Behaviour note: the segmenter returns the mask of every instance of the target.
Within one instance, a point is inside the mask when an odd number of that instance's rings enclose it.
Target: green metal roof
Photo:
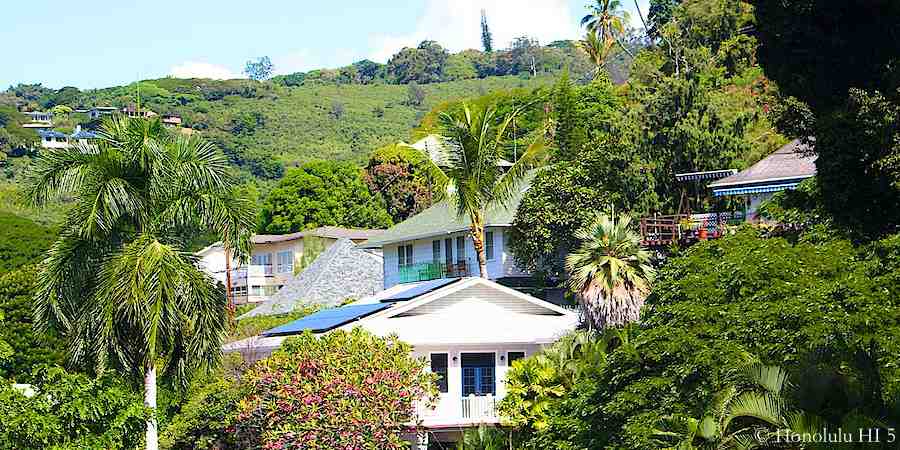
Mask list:
[[[383,233],[363,243],[362,248],[379,248],[388,244],[426,238],[464,231],[468,231],[471,223],[468,216],[460,218],[456,211],[445,201],[441,201],[418,214],[390,228]],[[524,196],[524,192],[529,188],[533,176],[529,176],[506,207],[498,207],[490,208],[486,213],[485,226],[510,226],[513,221],[516,211]]]

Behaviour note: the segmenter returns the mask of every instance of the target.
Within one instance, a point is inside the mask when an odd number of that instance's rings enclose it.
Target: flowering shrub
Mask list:
[[[415,401],[422,399],[431,402],[436,396],[435,376],[424,371],[424,363],[411,357],[411,347],[394,337],[380,338],[360,329],[349,332],[338,331],[319,337],[308,333],[286,340],[281,349],[252,368],[243,378],[247,394],[240,403],[238,416],[234,428],[239,440],[252,446],[267,449],[325,449],[332,450],[369,448],[396,449],[409,447],[402,436],[415,418]]]

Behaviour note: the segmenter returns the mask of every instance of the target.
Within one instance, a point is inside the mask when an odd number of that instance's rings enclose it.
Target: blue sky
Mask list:
[[[269,0],[244,1],[224,0],[83,0],[75,5],[65,0],[33,0],[25,2],[17,1],[3,7],[4,26],[0,28],[0,42],[4,42],[4,64],[0,65],[0,89],[22,82],[39,83],[56,88],[69,85],[90,89],[169,75],[181,76],[238,77],[245,60],[266,54],[272,58],[277,74],[327,67],[338,67],[366,57],[383,63],[395,51],[425,39],[434,39],[453,51],[479,46],[479,10],[486,9],[497,47],[505,47],[514,36],[529,35],[542,42],[579,36],[578,21],[584,13],[587,0],[468,0],[373,1]],[[633,0],[624,0],[628,10],[633,11]],[[639,0],[645,14],[648,0]],[[640,22],[633,13],[633,23]]]

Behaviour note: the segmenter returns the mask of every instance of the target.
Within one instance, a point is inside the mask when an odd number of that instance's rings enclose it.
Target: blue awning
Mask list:
[[[675,175],[676,181],[691,181],[698,180],[721,179],[738,173],[736,169],[725,169],[723,170],[719,170],[685,173],[679,173]]]
[[[308,330],[314,333],[319,333],[331,330],[340,326],[388,308],[394,305],[385,303],[353,305],[322,310],[292,322],[269,330],[262,333],[265,337],[295,335]]]
[[[714,196],[729,196],[750,194],[776,192],[786,190],[796,189],[799,183],[797,181],[792,183],[787,183],[767,185],[751,186],[715,189],[713,191]]]

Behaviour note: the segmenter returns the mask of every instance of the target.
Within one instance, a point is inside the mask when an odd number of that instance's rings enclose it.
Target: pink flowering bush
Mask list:
[[[244,377],[246,395],[240,404],[234,430],[240,441],[264,449],[398,449],[409,447],[402,438],[415,418],[415,403],[421,399],[432,403],[436,397],[436,387],[433,375],[424,371],[424,363],[411,357],[411,347],[393,337],[381,338],[359,328],[349,332],[337,331],[318,337],[308,333],[286,340],[281,349],[252,368]]]

